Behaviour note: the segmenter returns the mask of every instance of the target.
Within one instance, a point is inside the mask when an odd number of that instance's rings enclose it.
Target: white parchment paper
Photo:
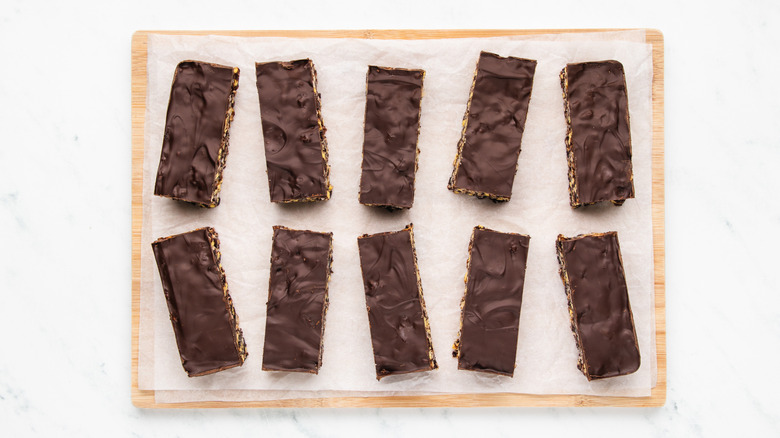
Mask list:
[[[640,32],[554,36],[410,41],[339,39],[248,38],[149,35],[147,112],[145,130],[139,388],[158,390],[158,401],[231,400],[260,400],[337,395],[394,395],[412,393],[481,393],[494,392],[647,396],[655,382],[655,348],[651,206],[651,47]],[[636,197],[618,208],[608,205],[573,211],[569,206],[564,136],[566,128],[558,74],[566,63],[615,58],[624,64],[628,83]],[[213,226],[220,235],[223,264],[250,356],[242,367],[199,378],[188,378],[182,368],[150,244],[157,238],[203,226]],[[241,75],[220,204],[216,209],[201,209],[152,195],[172,77],[176,64],[186,58],[240,67]],[[589,383],[576,367],[577,351],[569,326],[565,294],[559,275],[554,244],[557,235],[618,230],[643,365],[635,374]],[[503,205],[451,193],[447,188],[476,61],[481,50],[538,60],[512,201]],[[308,58],[315,62],[329,147],[333,195],[330,201],[296,205],[273,205],[269,201],[254,62]],[[272,225],[334,232],[333,274],[330,283],[330,304],[325,327],[323,365],[318,375],[261,371]],[[525,233],[531,236],[514,378],[460,371],[450,352],[458,331],[468,244],[472,229],[477,224],[501,231]],[[439,370],[376,380],[356,239],[361,234],[396,230],[414,222],[416,250]],[[392,213],[359,205],[357,198],[360,172],[367,65],[426,69],[419,142],[420,154],[414,207],[409,211]]]

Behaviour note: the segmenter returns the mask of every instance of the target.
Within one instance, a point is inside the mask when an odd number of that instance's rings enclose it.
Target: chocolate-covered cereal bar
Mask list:
[[[420,125],[420,118],[422,90],[425,71],[369,66],[367,76],[367,83],[362,170],[360,183],[359,202],[365,205],[382,207],[392,210],[411,208],[414,200],[415,176],[419,151],[417,144]]]
[[[432,370],[438,367],[434,354],[419,274],[414,244],[412,224],[400,231],[358,236],[358,245],[373,347],[376,372],[377,380],[387,376]]]
[[[155,195],[192,203],[204,207],[216,207],[220,201],[219,195],[228,151],[229,128],[234,115],[234,99],[239,79],[239,68],[194,61],[180,62],[175,71],[168,107],[162,148],[154,190]]]
[[[578,367],[589,380],[625,375],[635,372],[640,367],[640,356],[618,240],[617,231],[582,235],[569,238],[559,235],[556,244],[561,277],[566,291],[572,328],[579,352]]]
[[[219,240],[214,228],[201,228],[188,232],[158,239],[152,245],[183,367],[190,377],[200,376],[243,365],[247,355],[245,342],[228,289],[225,273],[220,262]]]
[[[500,232],[477,226],[473,232],[469,246],[469,256],[467,264],[466,289],[461,305],[461,329],[453,350],[453,356],[458,358],[458,369],[485,372],[513,377],[517,349],[518,331],[530,237],[526,235]]]
[[[455,193],[463,193],[499,202],[510,201],[513,183],[517,170],[522,138],[532,90],[536,61],[512,57],[501,57],[493,53],[481,52],[478,62],[466,111],[463,121],[463,127],[453,171],[447,187]]]
[[[332,258],[332,233],[323,233],[305,230],[295,230],[279,226],[274,226],[264,348],[262,369],[268,371],[291,371],[317,374],[322,362],[322,340],[328,301],[328,283]]]
[[[321,111],[320,96],[317,90],[316,71],[310,58],[288,62],[276,62],[256,63],[256,73],[261,115],[271,202],[283,203],[328,200],[332,190],[329,180],[328,151]]]
[[[632,166],[632,155],[626,82],[623,66],[619,61],[605,61],[568,64],[560,74],[564,103],[564,112],[568,127],[566,138],[570,203],[573,208],[605,201],[609,201],[616,205],[622,205],[626,199],[634,197]]]

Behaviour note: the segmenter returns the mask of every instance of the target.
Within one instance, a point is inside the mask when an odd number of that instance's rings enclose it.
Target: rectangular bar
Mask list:
[[[560,75],[563,92],[565,117],[567,122],[566,149],[567,153],[570,204],[573,208],[608,201],[619,206],[627,199],[634,198],[632,167],[632,156],[626,81],[623,66],[619,61],[608,61],[567,64]]]
[[[224,270],[221,266],[218,235],[213,228],[201,228],[189,232],[161,238],[151,244],[157,263],[183,367],[190,377],[205,375],[242,365],[247,356],[245,342],[229,292]]]
[[[365,205],[382,207],[393,210],[411,208],[414,200],[415,176],[419,151],[418,142],[424,70],[415,70],[369,66],[367,76],[366,104],[359,202]]]
[[[466,289],[461,305],[461,329],[453,349],[453,356],[458,358],[458,369],[493,373],[512,377],[515,369],[519,324],[530,236],[513,233],[503,233],[477,226],[473,232],[469,246],[469,256],[467,264]]]
[[[323,233],[304,230],[295,230],[279,226],[274,227],[264,349],[262,369],[268,371],[285,371],[317,373],[322,363],[322,342],[328,302],[328,283],[331,273],[332,251],[332,233]]]
[[[359,252],[372,340],[377,380],[387,376],[432,370],[438,368],[431,341],[429,322],[427,317],[415,251],[412,223],[400,231],[358,236]]]
[[[478,62],[464,119],[461,138],[458,144],[458,150],[448,188],[456,193],[462,193],[499,202],[510,201],[513,183],[517,170],[522,138],[532,90],[536,64],[535,60],[510,57],[501,57],[493,53],[481,52]]]
[[[234,101],[239,79],[239,68],[194,61],[184,61],[178,64],[174,75],[168,107],[162,149],[154,191],[155,195],[183,201],[210,208],[216,207],[220,201],[219,195],[228,151],[229,128],[234,116]]]
[[[316,70],[310,58],[288,62],[278,62],[256,63],[256,75],[261,114],[270,196],[272,202],[283,203],[329,200],[332,189],[329,182],[328,151],[324,124],[322,119],[320,96],[317,90]]]
[[[632,374],[639,368],[641,362],[618,240],[617,231],[582,235],[570,238],[559,235],[556,244],[561,276],[566,292],[572,328],[579,352],[578,367],[589,380]]]

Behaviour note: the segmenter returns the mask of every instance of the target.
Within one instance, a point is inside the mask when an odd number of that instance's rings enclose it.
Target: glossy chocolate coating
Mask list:
[[[619,205],[626,199],[634,197],[632,170],[632,155],[630,133],[627,91],[623,66],[619,61],[602,61],[567,65],[565,74],[567,84],[564,88],[566,104],[568,108],[571,132],[570,147],[573,158],[573,168],[578,202],[572,206],[585,205],[603,201],[612,201]]]
[[[512,57],[503,57],[483,51],[479,59],[471,97],[468,104],[464,130],[454,171],[448,187],[452,190],[460,189],[477,196],[506,201],[511,198],[513,183],[517,169],[522,137],[532,90],[536,61]]]
[[[518,331],[529,242],[529,236],[519,234],[498,232],[480,227],[475,227],[470,245],[469,265],[467,276],[466,292],[463,304],[461,332],[459,342],[458,369],[489,372],[513,377],[517,347]]]
[[[212,199],[219,188],[217,184],[217,174],[227,114],[231,106],[231,96],[234,92],[234,68],[195,61],[184,61],[177,65],[174,77],[168,107],[162,149],[154,191],[155,195],[172,198],[211,207]]]
[[[362,204],[398,209],[403,208],[411,208],[414,200],[415,174],[417,166],[417,146],[420,116],[420,108],[424,71],[388,68],[369,66],[367,77],[367,85],[362,170],[359,199]]]
[[[330,193],[323,127],[319,112],[319,97],[316,91],[316,80],[313,62],[307,59],[288,62],[256,63],[257,86],[259,97],[271,202],[285,202],[327,199]]]
[[[605,378],[633,373],[639,368],[641,362],[620,252],[617,232],[604,233],[576,236],[572,238],[558,237],[557,246],[562,274],[569,296],[575,334],[582,357],[580,367],[589,380]]]
[[[294,230],[275,225],[273,240],[264,350],[262,369],[269,371],[289,371],[317,373],[321,364],[321,346],[328,300],[328,281],[330,272],[332,233],[321,233],[310,231]]]
[[[183,367],[190,377],[199,376],[242,365],[246,355],[241,332],[230,313],[234,312],[229,296],[225,301],[226,287],[224,274],[215,253],[218,243],[216,234],[212,228],[202,228],[189,232],[159,239],[152,244],[160,275]]]
[[[422,292],[420,285],[413,242],[411,225],[401,231],[359,236],[358,244],[375,361],[377,379],[390,375],[430,370],[437,368],[432,348]]]

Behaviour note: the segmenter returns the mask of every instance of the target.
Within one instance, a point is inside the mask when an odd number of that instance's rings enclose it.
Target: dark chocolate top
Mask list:
[[[573,309],[576,317],[575,323],[587,366],[586,374],[592,379],[604,378],[633,373],[640,367],[640,358],[616,231],[607,233],[579,236],[572,238],[558,237],[559,251],[562,251],[565,271],[568,278]]]
[[[317,373],[321,363],[321,343],[327,306],[327,288],[330,269],[332,233],[322,233],[289,229],[275,225],[272,251],[263,363],[263,370],[286,371],[299,371]]]
[[[190,377],[205,374],[239,365],[243,362],[235,343],[235,334],[224,297],[222,276],[211,246],[211,232],[217,240],[213,229],[202,228],[193,231],[157,240],[152,245],[159,271],[183,367]]]
[[[210,204],[215,190],[215,174],[218,164],[218,156],[223,137],[223,130],[233,88],[233,68],[196,61],[185,61],[178,64],[174,76],[167,113],[161,154],[155,186],[154,194],[206,205]]]
[[[476,226],[472,237],[465,300],[463,309],[458,364],[459,369],[483,371],[512,376],[514,371],[517,346],[518,331],[529,242],[530,238],[526,235],[498,232]]]
[[[413,203],[421,100],[424,71],[388,68],[369,66],[367,76],[366,108],[365,115],[362,172],[359,199],[361,203],[379,206],[399,208],[411,208]]]
[[[610,200],[623,200],[634,197],[631,159],[632,155],[629,124],[628,101],[623,65],[617,61],[602,61],[567,65],[568,88],[566,96],[568,101],[571,121],[572,144],[575,166],[575,175],[580,205]]]
[[[325,197],[328,192],[328,184],[326,180],[327,164],[323,154],[320,120],[318,113],[318,100],[313,63],[308,59],[289,62],[256,63],[256,71],[271,202],[280,202],[306,199],[312,197]]]
[[[501,57],[492,53],[482,52],[477,65],[477,70],[472,94],[467,111],[467,122],[460,159],[451,185],[455,188],[460,188],[507,198],[511,197],[513,183],[517,168],[523,132],[532,90],[536,61],[512,57]]]
[[[401,231],[362,236],[358,238],[358,244],[377,375],[378,379],[388,375],[399,374],[435,369],[437,365],[430,355],[432,351],[427,327],[424,304],[421,300],[422,292],[419,284],[411,226]]]

